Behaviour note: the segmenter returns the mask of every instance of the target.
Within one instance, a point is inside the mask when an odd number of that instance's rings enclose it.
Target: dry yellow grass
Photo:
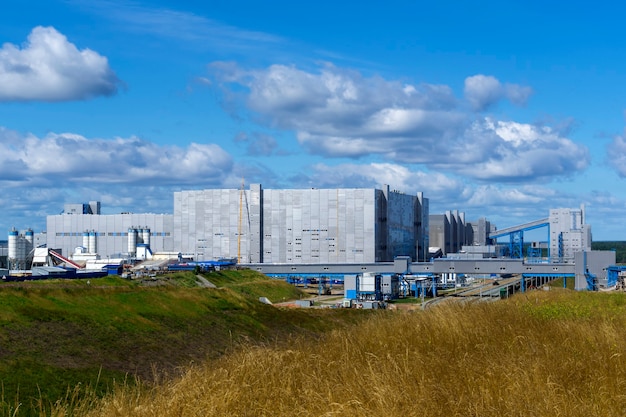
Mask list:
[[[336,331],[316,342],[300,339],[284,347],[248,347],[224,358],[191,368],[179,379],[149,389],[119,387],[112,395],[101,400],[82,400],[74,404],[76,415],[101,416],[384,416],[626,416],[626,300],[623,295],[584,294],[562,291],[532,292],[503,302],[446,305],[423,312],[381,312],[365,323],[347,331]],[[68,409],[60,405],[57,415],[67,415]]]

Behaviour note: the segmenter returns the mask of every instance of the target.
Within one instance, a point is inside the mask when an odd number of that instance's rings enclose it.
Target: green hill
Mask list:
[[[317,334],[352,320],[349,312],[332,313],[322,310],[283,310],[258,302],[258,296],[264,296],[273,301],[301,298],[301,292],[292,286],[250,271],[227,271],[204,275],[220,289],[199,288],[194,273],[178,273],[140,282],[113,278],[82,280],[58,280],[0,284],[0,376],[3,390],[2,415],[11,415],[20,403],[18,416],[35,414],[66,395],[68,389],[80,385],[93,387],[99,395],[108,392],[114,381],[134,383],[136,376],[145,381],[175,376],[189,364],[220,356],[236,347],[242,342],[255,344],[283,338],[287,335]]]
[[[530,291],[498,302],[448,303],[423,311],[378,311],[357,326],[330,332],[314,341],[301,338],[282,345],[272,344],[237,350],[227,355],[189,367],[182,376],[151,389],[134,386],[120,387],[110,397],[88,399],[69,408],[58,407],[59,417],[69,409],[89,417],[132,416],[137,417],[168,416],[270,416],[274,417],[305,416],[473,416],[478,417],[525,416],[548,417],[558,416],[579,417],[597,416],[620,417],[625,416],[626,359],[626,293],[579,292],[555,288],[548,291]]]

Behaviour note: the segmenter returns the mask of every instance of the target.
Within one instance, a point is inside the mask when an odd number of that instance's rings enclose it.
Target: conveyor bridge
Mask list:
[[[549,235],[549,217],[518,225],[498,230],[488,236],[489,239],[496,239],[500,237],[509,236],[510,241],[509,244],[509,254],[511,258],[520,259],[524,257],[523,251],[524,245],[524,238],[523,236],[524,232],[544,227],[548,227],[548,237]]]
[[[395,273],[410,274],[440,274],[445,273],[468,274],[474,275],[479,274],[499,275],[506,274],[537,274],[574,276],[575,272],[575,265],[571,263],[527,263],[520,259],[501,258],[503,259],[435,259],[429,262],[410,263],[407,271],[398,271],[395,262],[364,263],[356,264],[244,264],[241,265],[270,276],[285,275],[283,276],[309,274],[324,275],[344,275],[371,272],[381,274],[391,274]]]

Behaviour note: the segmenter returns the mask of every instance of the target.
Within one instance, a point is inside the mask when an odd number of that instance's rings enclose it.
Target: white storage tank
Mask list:
[[[18,231],[14,228],[9,232],[8,239],[8,259],[10,263],[15,264],[18,259]]]
[[[142,243],[148,246],[150,246],[150,230],[149,228],[145,228],[143,229],[142,230]]]
[[[82,245],[89,253],[89,233],[88,231],[84,231],[82,237]]]
[[[97,243],[95,230],[93,230],[89,232],[89,239],[88,252],[91,253],[97,253],[97,247],[96,243]]]
[[[129,255],[133,256],[136,254],[137,246],[137,231],[136,229],[132,227],[128,229],[128,251]]]
[[[27,243],[26,251],[28,256],[32,250],[34,245],[34,234],[33,230],[29,228],[29,229],[26,230],[25,235],[25,239]]]

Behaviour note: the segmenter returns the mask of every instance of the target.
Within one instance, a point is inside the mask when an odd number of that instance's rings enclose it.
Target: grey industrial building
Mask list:
[[[454,211],[447,211],[443,214],[431,214],[429,217],[429,240],[432,252],[440,251],[439,253],[443,256],[461,251],[464,246],[477,246],[484,247],[492,244],[489,234],[495,230],[495,226],[485,218],[481,218],[473,222],[466,222],[464,213],[454,209]]]
[[[266,273],[327,273],[384,272],[400,258],[410,260],[410,273],[447,275],[476,274],[576,275],[576,289],[586,289],[587,272],[596,276],[599,286],[608,284],[607,268],[615,262],[615,252],[591,252],[591,227],[585,223],[584,205],[579,209],[551,209],[549,217],[498,230],[484,218],[472,223],[466,222],[464,213],[455,211],[429,216],[429,200],[420,193],[409,195],[383,188],[265,190],[257,183],[246,189],[221,189],[174,192],[174,214],[126,213],[103,215],[99,202],[65,205],[63,214],[47,216],[47,232],[35,235],[30,228],[24,232],[10,231],[8,242],[0,242],[0,263],[13,269],[28,266],[20,264],[29,248],[37,248],[42,243],[70,258],[75,254],[83,259],[139,257],[140,249],[152,248],[152,252],[166,252],[166,256],[182,256],[202,260],[234,258],[256,270]],[[524,246],[523,232],[546,226],[549,232],[548,241]],[[446,258],[432,260],[429,255],[429,246],[440,246]],[[507,244],[489,245],[497,239],[509,237],[508,256],[496,248],[507,249]],[[526,257],[521,251],[526,247],[543,250]]]
[[[591,251],[592,237],[591,230],[591,226],[585,223],[585,210],[584,205],[577,209],[571,209],[563,208],[550,210],[548,219],[550,230],[550,252],[553,258],[566,262],[573,262],[576,252],[587,251]]]
[[[182,191],[174,193],[174,214],[127,213],[102,215],[99,202],[66,205],[62,214],[47,216],[47,248],[58,249],[67,257],[75,253],[98,254],[101,258],[134,257],[139,245],[149,245],[153,252],[165,252],[199,260],[213,260],[223,258],[237,258],[242,264],[285,265],[362,265],[393,261],[398,256],[407,256],[414,262],[430,261],[429,247],[438,246],[449,260],[468,259],[501,258],[502,254],[489,244],[497,238],[510,237],[510,249],[519,248],[520,259],[523,246],[523,231],[546,226],[550,237],[541,245],[549,250],[549,262],[574,263],[576,253],[591,251],[591,229],[585,222],[584,209],[552,209],[548,218],[499,230],[483,217],[474,223],[466,222],[464,212],[448,211],[441,215],[429,215],[429,201],[420,193],[409,195],[384,188],[310,189],[263,189],[260,184],[253,184],[247,189],[218,189]],[[21,240],[30,241],[28,236],[20,237],[15,238],[17,254]]]
[[[309,263],[313,264],[377,262],[392,261],[397,255],[408,256],[415,261],[427,260],[428,254],[428,199],[421,193],[410,195],[390,190],[389,185],[379,189],[370,188],[326,189],[263,189],[260,184],[253,184],[247,189],[215,189],[182,191],[174,193],[174,214],[127,213],[102,215],[99,202],[65,205],[63,214],[47,216],[47,247],[60,250],[67,257],[78,251],[99,254],[102,258],[134,255],[135,244],[149,244],[153,252],[180,252],[183,257],[204,260],[227,258],[238,258],[241,263]]]
[[[428,199],[421,193],[410,195],[390,190],[388,185],[381,189],[263,189],[260,184],[252,184],[249,190],[238,189],[183,191],[174,193],[174,245],[186,256],[202,259],[238,258],[241,263],[266,263],[309,264],[378,262],[392,261],[395,256],[404,255],[414,260],[426,260],[428,247]]]
[[[87,204],[66,204],[61,214],[47,216],[47,248],[57,249],[65,256],[71,256],[77,249],[82,252],[97,253],[103,258],[134,256],[136,248],[132,244],[148,244],[153,251],[164,252],[174,252],[173,223],[173,218],[172,214],[127,213],[104,215],[100,212],[101,208],[99,202],[91,202]]]

